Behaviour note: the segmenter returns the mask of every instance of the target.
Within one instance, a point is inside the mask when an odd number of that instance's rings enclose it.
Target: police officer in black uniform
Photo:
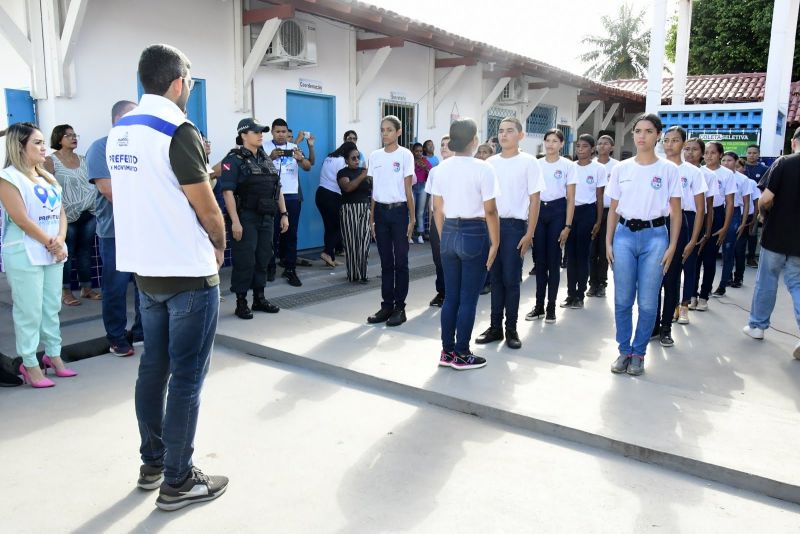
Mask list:
[[[280,176],[272,161],[263,151],[263,133],[270,128],[259,124],[253,119],[249,118],[240,121],[237,128],[236,148],[232,149],[221,163],[221,187],[230,223],[232,264],[231,290],[237,297],[235,315],[242,319],[253,319],[252,310],[276,314],[280,308],[268,302],[264,295],[268,265],[272,255],[273,225],[275,220],[279,220],[281,232],[286,232],[289,226],[283,195],[280,189]],[[252,309],[248,306],[247,293],[251,288],[253,292],[253,302]],[[280,219],[275,219],[276,214],[280,214]]]

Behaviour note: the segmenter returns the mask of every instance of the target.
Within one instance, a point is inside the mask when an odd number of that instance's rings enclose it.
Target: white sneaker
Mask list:
[[[417,243],[420,244],[424,244],[424,239],[422,235],[419,235],[417,238]]]
[[[706,299],[699,298],[695,309],[698,311],[707,311],[708,309],[708,300]]]
[[[742,330],[744,334],[754,339],[760,340],[764,340],[764,330],[757,328],[750,327],[748,324]],[[795,357],[800,359],[800,344],[797,345],[799,346],[795,348]]]
[[[793,357],[796,359],[800,360],[800,342],[798,342],[795,347],[793,353]]]
[[[692,297],[688,306],[688,310],[692,310],[692,311],[696,310],[698,302],[698,298],[696,297]]]
[[[679,308],[678,318],[677,320],[678,324],[682,324],[684,325],[690,323],[689,314],[689,307],[681,305]]]

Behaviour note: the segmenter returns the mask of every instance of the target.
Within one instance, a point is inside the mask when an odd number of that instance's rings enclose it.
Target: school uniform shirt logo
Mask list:
[[[655,190],[660,190],[663,184],[663,181],[661,177],[656,176],[652,178],[651,183],[651,187]]]
[[[556,170],[554,173],[554,178],[557,180],[561,179],[563,175],[563,174],[561,170]]]
[[[61,201],[61,195],[57,192],[55,188],[51,186],[47,188],[41,185],[36,185],[34,188],[34,192],[37,197],[42,203],[42,207],[54,212],[57,204]]]
[[[591,185],[595,183],[595,180],[593,176],[589,175],[586,179],[586,183],[589,185]]]
[[[401,166],[400,162],[395,161],[394,163],[393,161],[393,171],[396,172],[400,172],[401,168]]]
[[[688,186],[688,178],[684,176],[681,176],[681,184],[683,189],[686,189]]]

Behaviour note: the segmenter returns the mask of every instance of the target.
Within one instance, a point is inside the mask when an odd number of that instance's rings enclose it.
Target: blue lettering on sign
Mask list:
[[[116,163],[121,163],[130,164],[134,165],[138,163],[138,157],[134,155],[124,154],[109,154],[108,157],[109,163],[113,164]]]

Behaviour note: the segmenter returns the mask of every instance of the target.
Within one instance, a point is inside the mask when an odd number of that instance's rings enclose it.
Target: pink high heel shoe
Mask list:
[[[57,369],[49,356],[45,355],[42,359],[44,366],[44,374],[46,375],[49,368],[53,368],[57,377],[72,377],[77,376],[77,372],[69,368],[65,368],[61,370]]]
[[[47,378],[46,377],[41,380],[37,381],[32,380],[29,373],[25,367],[25,366],[21,364],[19,369],[22,376],[24,382],[30,384],[34,388],[46,388],[55,386],[55,383]]]

